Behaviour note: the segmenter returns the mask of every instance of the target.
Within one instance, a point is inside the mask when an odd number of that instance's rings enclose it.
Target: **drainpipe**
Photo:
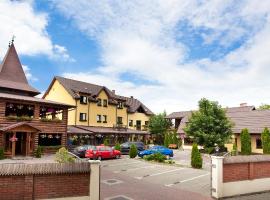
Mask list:
[[[75,127],[77,124],[77,99],[75,99],[76,106],[75,115]]]
[[[88,125],[89,127],[90,119],[90,102],[88,100]]]

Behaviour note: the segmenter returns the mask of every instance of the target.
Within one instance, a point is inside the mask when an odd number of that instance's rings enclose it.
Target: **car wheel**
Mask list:
[[[103,157],[99,156],[98,155],[97,160],[101,160],[100,161],[103,159],[101,158]]]

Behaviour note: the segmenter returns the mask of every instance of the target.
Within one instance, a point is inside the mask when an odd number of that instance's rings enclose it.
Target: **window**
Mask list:
[[[87,121],[86,116],[88,115],[85,113],[80,113],[80,121]]]
[[[35,107],[33,105],[19,104],[11,103],[7,103],[6,105],[5,116],[10,117],[22,117],[33,118],[34,116],[34,111]]]
[[[107,107],[108,103],[107,99],[104,99],[103,102],[103,107]]]
[[[101,115],[97,115],[97,118],[96,119],[99,124],[101,121]]]
[[[48,134],[40,133],[39,136],[38,145],[41,146],[56,146],[61,145],[61,134]]]
[[[123,107],[123,102],[118,102],[117,108],[120,109],[124,108]]]
[[[87,104],[87,97],[85,96],[80,96],[80,103],[83,104]]]
[[[103,115],[103,123],[107,123],[107,115]]]
[[[262,143],[261,139],[257,138],[256,141],[256,149],[262,149]]]
[[[149,121],[145,121],[145,126],[148,127],[149,123]]]
[[[40,109],[40,113],[39,118],[43,121],[47,121],[62,120],[63,114],[63,110],[59,108],[55,107],[53,107],[41,106]]]
[[[123,124],[122,119],[122,117],[117,117],[117,124]]]
[[[102,105],[102,101],[99,97],[97,100],[98,100],[97,105],[100,106]]]
[[[132,127],[133,125],[133,120],[129,120],[129,126]]]

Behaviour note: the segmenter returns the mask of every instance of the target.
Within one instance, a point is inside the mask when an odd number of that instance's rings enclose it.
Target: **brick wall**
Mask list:
[[[89,195],[90,173],[74,173],[72,174],[55,174],[33,175],[11,176],[0,176],[0,200],[15,200],[22,199],[27,200],[38,199],[53,198],[64,197],[81,196],[85,196]]]
[[[223,182],[230,182],[237,181],[250,180],[262,178],[270,178],[270,162],[268,161],[264,162],[256,162],[236,163],[232,163],[224,164],[223,167]]]

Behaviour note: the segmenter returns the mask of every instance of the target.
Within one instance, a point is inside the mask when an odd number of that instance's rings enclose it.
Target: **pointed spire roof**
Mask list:
[[[32,96],[34,96],[40,93],[40,92],[36,90],[36,89],[29,85],[24,72],[17,53],[15,47],[13,43],[11,43],[7,52],[0,66],[0,88],[19,90],[20,92],[24,92]]]

